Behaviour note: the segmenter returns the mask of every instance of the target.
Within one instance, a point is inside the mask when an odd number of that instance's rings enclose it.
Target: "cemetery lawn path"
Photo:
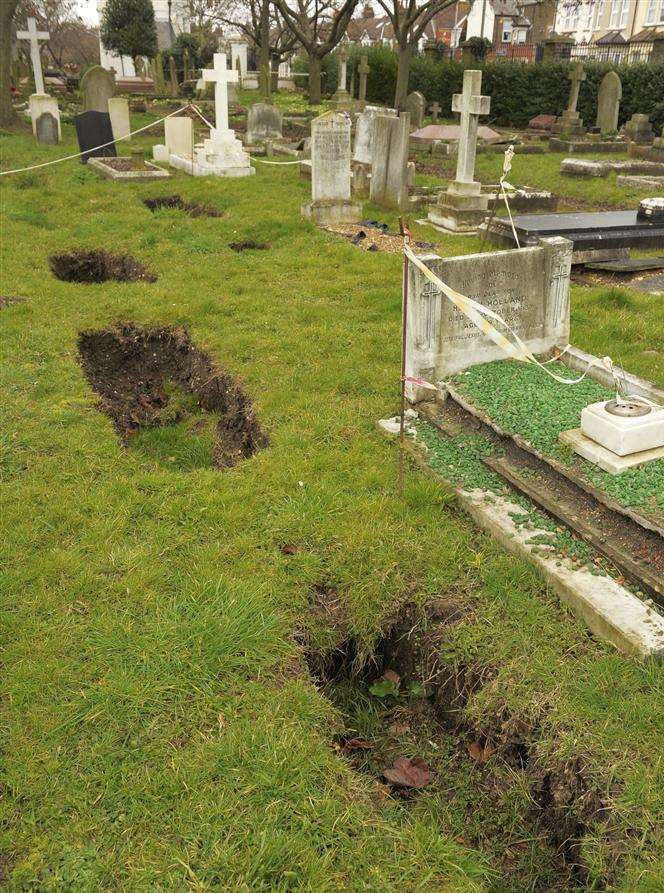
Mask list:
[[[656,892],[664,875],[662,734],[664,698],[661,670],[621,656],[589,635],[525,565],[506,554],[457,511],[451,494],[411,465],[403,499],[396,495],[397,449],[375,431],[375,421],[398,407],[400,258],[363,252],[299,218],[308,189],[293,167],[257,167],[256,177],[230,181],[176,177],[164,183],[115,184],[72,162],[2,180],[2,423],[3,781],[0,883],[9,891],[187,890],[446,891],[570,890],[575,869],[562,865],[545,821],[546,784],[567,776],[584,789],[569,807],[579,819],[583,889]],[[411,802],[389,797],[373,776],[357,771],[338,746],[342,715],[313,683],[302,654],[303,640],[320,651],[352,635],[366,653],[396,609],[442,597],[460,607],[440,650],[450,675],[477,679],[462,710],[464,732],[435,729],[429,754],[436,780]],[[194,343],[243,383],[270,445],[224,472],[212,468],[204,414],[189,404],[183,424],[144,431],[123,447],[77,362],[78,333],[119,324],[186,327]],[[620,326],[601,296],[574,292],[574,340],[598,352],[599,333],[606,333],[606,351],[651,378],[662,370],[648,334],[649,306],[622,307]],[[53,277],[48,257],[77,249],[100,249],[132,255],[158,277],[156,282],[70,283]],[[37,147],[26,131],[0,134],[3,169],[75,152],[73,129],[66,123],[60,147]],[[529,764],[515,767],[500,749],[484,762],[469,745],[515,728]],[[141,199],[174,194],[222,209],[223,218],[193,218],[178,210],[148,211]],[[227,243],[253,239],[269,243],[269,250],[233,252]],[[476,239],[441,242],[447,254],[477,250]],[[317,596],[337,593],[335,612],[317,611]],[[416,757],[418,748],[405,735],[404,753]],[[383,703],[374,697],[366,713],[377,716]],[[395,223],[395,218],[368,207],[367,214]]]

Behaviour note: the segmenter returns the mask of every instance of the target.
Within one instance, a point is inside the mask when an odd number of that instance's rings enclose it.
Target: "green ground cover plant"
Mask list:
[[[403,499],[396,494],[396,450],[375,431],[374,420],[396,410],[398,397],[401,258],[364,252],[299,217],[310,188],[293,167],[257,166],[256,176],[239,181],[175,176],[168,183],[113,184],[74,162],[0,179],[2,210],[2,456],[3,730],[2,883],[9,891],[186,890],[396,890],[495,891],[573,887],[539,821],[531,782],[572,765],[607,809],[586,822],[579,854],[587,872],[581,888],[655,892],[664,870],[664,850],[657,819],[664,807],[662,766],[653,743],[661,738],[664,695],[660,668],[625,658],[594,638],[564,610],[527,565],[507,555],[459,512],[449,491],[411,467]],[[436,727],[435,783],[410,802],[386,795],[371,773],[358,770],[335,744],[345,712],[315,686],[303,658],[302,640],[323,650],[351,635],[370,652],[388,616],[406,603],[425,604],[441,596],[459,601],[463,620],[451,626],[440,656],[452,675],[467,667],[486,683],[469,693],[460,713],[477,735],[517,721],[527,742],[531,768],[512,768],[499,749],[481,765],[467,756],[468,739]],[[186,326],[193,342],[243,384],[270,442],[253,457],[221,472],[204,461],[210,446],[194,407],[184,400],[181,427],[147,429],[123,446],[83,373],[77,353],[78,334],[119,324]],[[657,346],[638,324],[618,326],[600,291],[574,289],[573,339],[581,347],[639,361],[641,373],[655,375]],[[81,248],[130,254],[158,275],[157,282],[108,282],[96,285],[59,281],[49,273],[49,256]],[[20,167],[76,151],[73,129],[65,124],[60,147],[38,147],[25,127],[1,135],[2,169]],[[175,209],[151,213],[142,199],[174,194],[224,211],[223,218],[192,217]],[[438,242],[445,255],[477,251],[477,238],[440,238],[416,226],[415,237]],[[322,588],[336,590],[341,611],[335,618],[312,610]],[[267,251],[235,253],[228,243],[250,239],[269,243]],[[641,303],[619,310],[629,320],[657,313]],[[368,205],[365,213],[395,225],[396,218]],[[147,153],[155,138],[139,138]]]

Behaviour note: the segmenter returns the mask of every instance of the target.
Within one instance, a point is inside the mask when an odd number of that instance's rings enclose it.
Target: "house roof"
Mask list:
[[[610,30],[595,42],[598,45],[606,45],[625,44],[628,43],[620,30]]]
[[[173,27],[169,22],[156,20],[155,23],[157,35],[158,50],[168,50],[173,44],[175,40],[175,33]]]
[[[646,28],[634,35],[629,40],[630,43],[644,42],[652,42],[657,37],[663,37],[662,31],[657,28]]]

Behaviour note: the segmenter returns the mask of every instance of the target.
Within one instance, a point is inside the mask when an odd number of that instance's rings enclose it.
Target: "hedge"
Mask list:
[[[570,63],[559,61],[535,64],[509,61],[495,61],[473,66],[483,69],[482,93],[491,96],[491,111],[484,123],[510,127],[524,127],[531,118],[539,114],[561,114],[566,107],[569,91],[568,75]],[[664,63],[616,67],[623,89],[619,123],[623,124],[635,113],[647,113],[658,134],[664,126]],[[437,100],[445,117],[450,115],[452,95],[461,91],[464,66],[461,62],[432,60],[420,54],[412,59],[408,89],[421,91],[429,104]],[[349,74],[359,55],[366,52],[370,66],[367,89],[367,100],[387,105],[393,105],[397,65],[396,53],[386,47],[375,47],[353,53],[349,62]],[[587,127],[594,125],[597,111],[597,96],[600,82],[605,73],[613,67],[609,64],[588,62],[585,66],[586,79],[581,85],[578,110]]]

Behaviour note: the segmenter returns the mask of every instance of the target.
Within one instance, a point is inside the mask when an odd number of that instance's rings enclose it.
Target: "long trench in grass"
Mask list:
[[[338,710],[344,724],[334,744],[354,768],[372,777],[378,803],[394,797],[423,818],[439,823],[440,833],[455,836],[459,843],[482,851],[502,877],[496,891],[560,891],[588,889],[589,871],[582,854],[584,834],[607,823],[608,809],[587,778],[581,760],[574,759],[562,764],[551,755],[544,758],[538,746],[540,723],[504,712],[473,719],[467,703],[497,676],[495,668],[468,665],[451,667],[440,655],[456,624],[467,621],[466,610],[453,600],[439,599],[424,609],[409,605],[388,621],[369,654],[354,636],[346,636],[335,647],[321,650],[302,640],[305,659],[314,682]],[[430,781],[420,789],[391,784],[382,773],[402,757],[423,761],[430,772]],[[322,584],[314,590],[314,612],[320,611],[336,626],[342,610],[337,589]],[[457,815],[455,822],[442,819],[435,800],[442,797]],[[603,890],[603,882],[593,877],[593,890]]]

